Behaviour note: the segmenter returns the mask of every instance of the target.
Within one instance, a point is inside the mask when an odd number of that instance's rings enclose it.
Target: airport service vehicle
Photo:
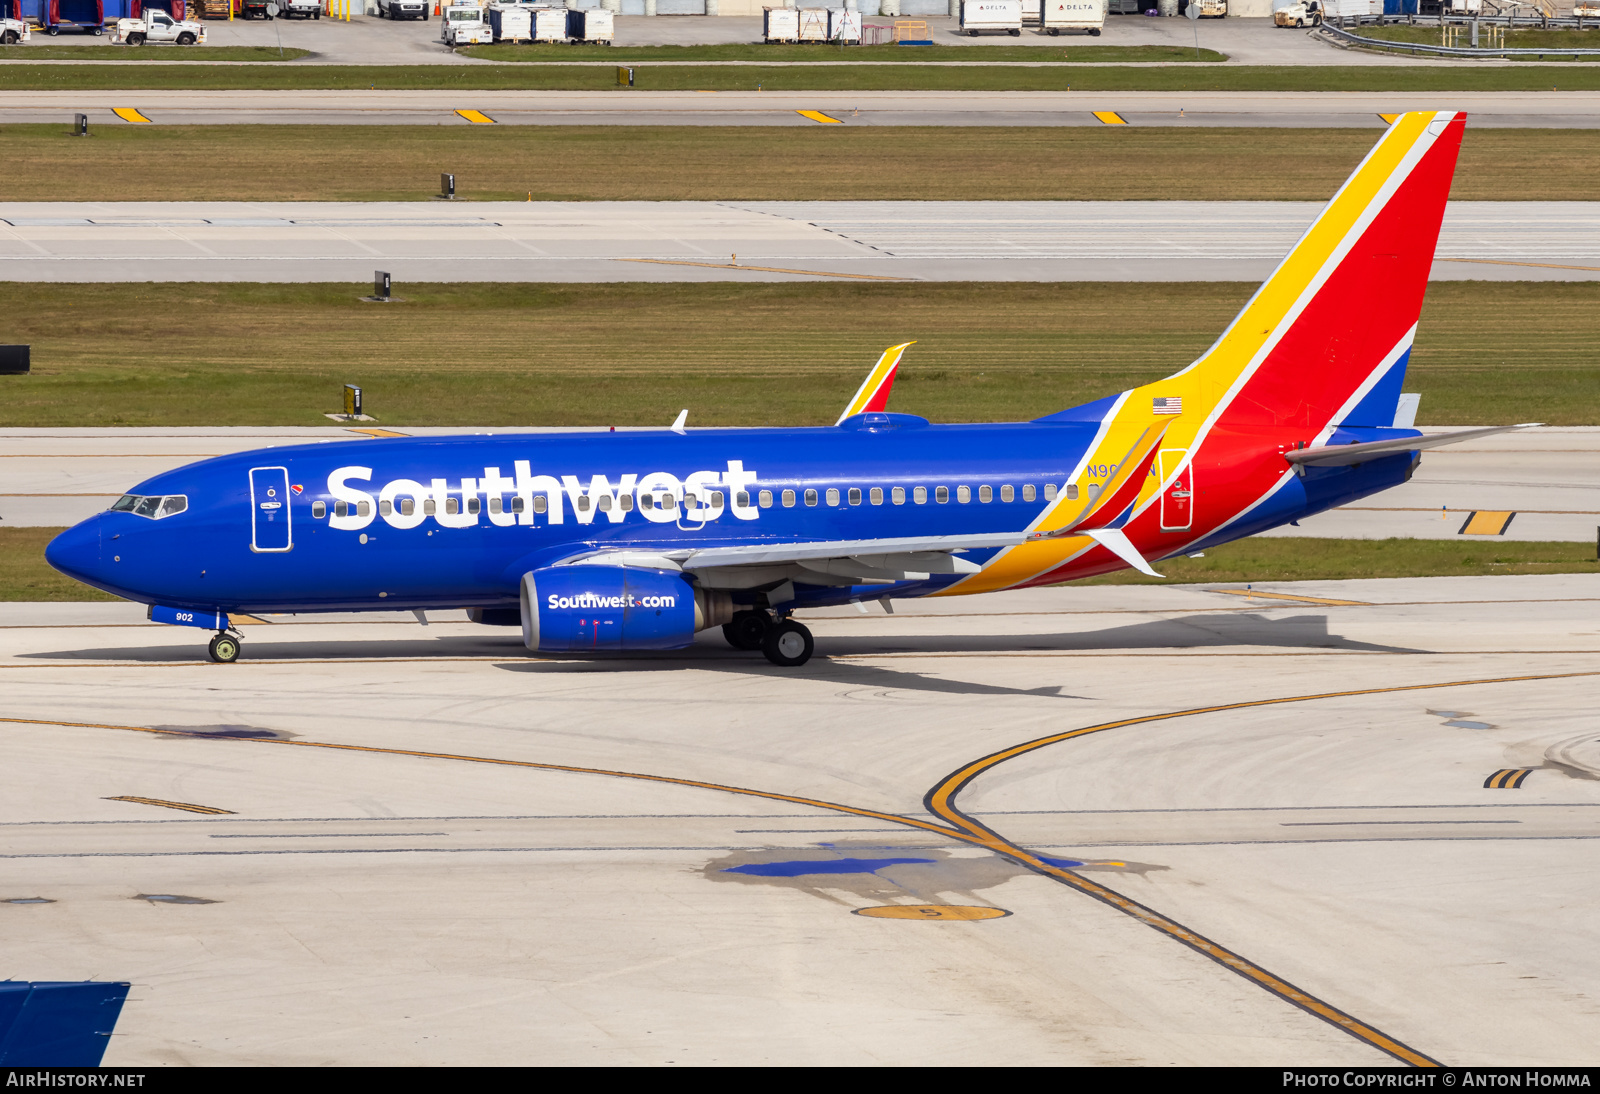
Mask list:
[[[1064,31],[1084,32],[1091,36],[1099,36],[1102,31],[1105,15],[1105,7],[1100,0],[1043,0],[1042,28],[1050,35],[1057,36]]]
[[[528,6],[517,4],[490,4],[487,9],[487,16],[495,41],[527,42],[532,40],[532,11]]]
[[[959,28],[961,32],[974,37],[981,32],[1001,32],[1020,37],[1022,22],[1022,0],[961,0]]]
[[[450,46],[492,43],[493,38],[491,25],[484,21],[482,9],[474,5],[451,5],[443,10],[441,28],[441,41]]]
[[[614,41],[614,13],[608,10],[598,8],[585,10],[575,9],[568,12],[567,36],[571,41],[612,45]]]
[[[1591,18],[1600,17],[1600,2],[1580,2],[1574,4],[1572,13],[1575,18]]]
[[[275,18],[279,13],[280,9],[277,0],[242,0],[240,7],[240,14],[243,19],[258,19],[269,20]]]
[[[1190,3],[1195,4],[1199,10],[1199,18],[1219,18],[1227,16],[1227,0],[1190,0]]]
[[[532,29],[534,42],[564,42],[567,37],[568,12],[565,8],[535,7],[530,9],[532,16]]]
[[[191,45],[205,42],[206,28],[202,22],[187,20],[175,20],[165,11],[158,9],[149,10],[143,19],[118,19],[112,42],[138,46],[147,43],[174,43],[180,45]]]
[[[815,645],[797,609],[1042,586],[1129,568],[1156,575],[1153,564],[1280,526],[1407,482],[1425,449],[1517,427],[1492,427],[1425,436],[1412,427],[1402,387],[1466,117],[1447,111],[1402,114],[1210,350],[1170,377],[1022,423],[941,424],[885,409],[905,344],[887,350],[832,427],[685,429],[686,410],[668,430],[407,437],[300,445],[220,456],[156,475],[49,543],[46,560],[63,574],[148,607],[151,620],[215,630],[210,656],[230,662],[241,652],[230,614],[467,608],[478,623],[518,627],[530,651],[569,654],[682,648],[719,625],[728,643],[787,667],[805,663]]]
[[[18,19],[4,18],[0,20],[0,44],[13,45],[22,42],[28,42],[31,38],[31,26],[26,22]]]
[[[425,0],[377,0],[377,13],[380,18],[388,18],[394,20],[407,19],[414,20],[418,19],[426,21],[429,15],[429,6]]]
[[[320,0],[279,0],[280,8],[280,13],[283,18],[296,18],[319,19],[322,9]]]
[[[1303,0],[1301,2],[1276,10],[1273,17],[1275,25],[1281,27],[1293,27],[1320,26],[1324,18],[1324,10],[1320,0]]]

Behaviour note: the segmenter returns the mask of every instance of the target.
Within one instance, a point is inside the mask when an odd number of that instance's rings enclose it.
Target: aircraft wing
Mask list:
[[[1482,428],[1409,438],[1400,438],[1344,445],[1330,445],[1286,451],[1283,456],[1291,463],[1313,466],[1349,466],[1394,453],[1439,447],[1509,431],[1536,427],[1543,423],[1526,423],[1511,426]]]
[[[995,548],[1020,544],[1031,538],[1029,532],[1018,532],[939,536],[758,544],[706,548],[687,552],[680,565],[686,570],[738,565],[764,565],[865,556],[948,554],[969,549]],[[971,569],[958,568],[942,569],[935,572],[977,572],[976,564],[969,564]]]

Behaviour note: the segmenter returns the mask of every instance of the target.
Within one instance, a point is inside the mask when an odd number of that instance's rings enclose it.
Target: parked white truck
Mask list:
[[[1022,24],[1022,0],[962,0],[960,8],[960,32],[975,38],[981,32],[1001,32],[1020,37]]]
[[[489,23],[483,19],[483,10],[475,5],[450,5],[443,10],[441,24],[441,42],[452,47],[473,44],[488,44],[493,42],[493,32]]]
[[[0,22],[0,44],[13,45],[22,42],[28,42],[31,38],[31,27],[26,21],[8,18],[2,18]]]
[[[1101,0],[1043,0],[1042,27],[1050,36],[1058,36],[1064,31],[1085,33],[1091,36],[1099,36],[1102,32],[1106,8]]]
[[[172,43],[185,46],[205,43],[206,29],[202,22],[189,20],[174,20],[168,12],[158,9],[150,9],[142,19],[119,19],[111,40],[115,44],[141,45],[147,43]]]

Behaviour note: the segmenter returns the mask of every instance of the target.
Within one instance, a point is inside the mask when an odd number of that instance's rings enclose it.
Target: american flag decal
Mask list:
[[[1161,415],[1174,415],[1182,413],[1182,397],[1158,397],[1152,399],[1152,409],[1154,414]]]

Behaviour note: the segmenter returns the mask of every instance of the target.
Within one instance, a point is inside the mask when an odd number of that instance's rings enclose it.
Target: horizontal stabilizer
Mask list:
[[[1119,527],[1087,530],[1085,534],[1116,555],[1130,566],[1147,575],[1159,578],[1163,576],[1155,571],[1133,545],[1125,533]]]
[[[1293,450],[1283,453],[1290,463],[1313,466],[1350,466],[1395,453],[1420,450],[1458,443],[1509,431],[1537,427],[1543,423],[1526,423],[1510,426],[1481,428],[1436,435],[1389,439],[1345,445],[1332,445]]]

